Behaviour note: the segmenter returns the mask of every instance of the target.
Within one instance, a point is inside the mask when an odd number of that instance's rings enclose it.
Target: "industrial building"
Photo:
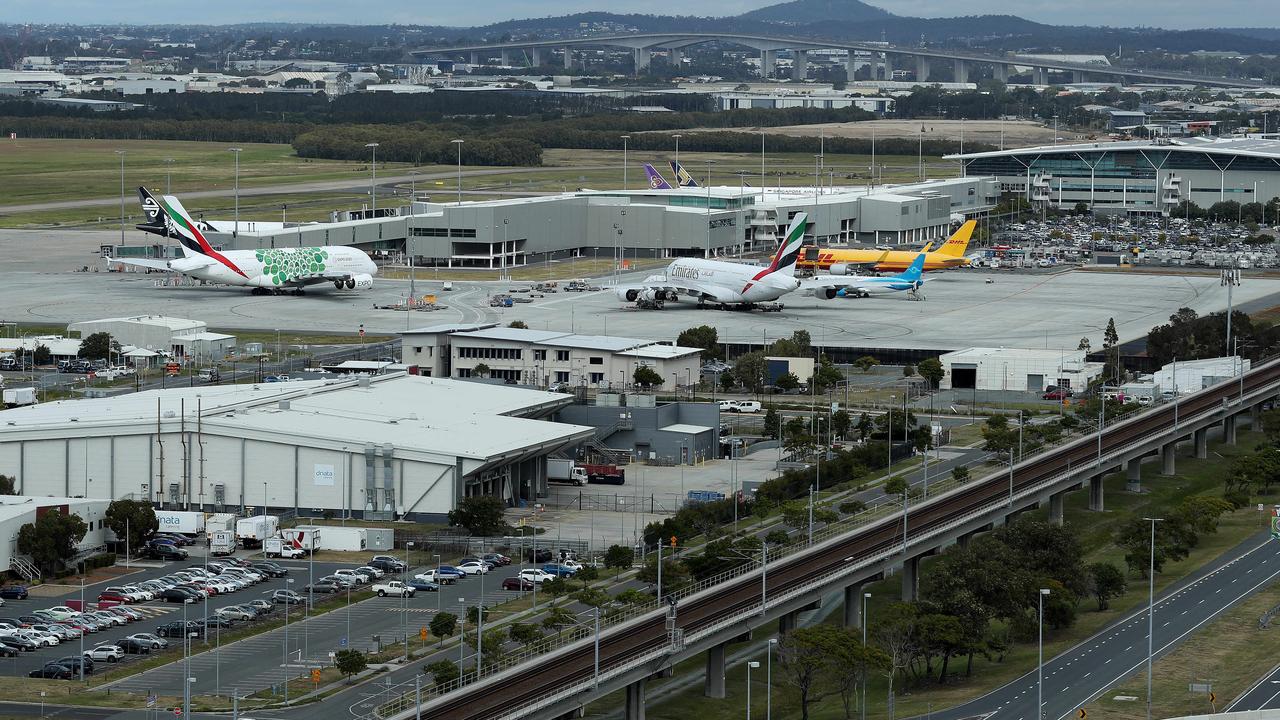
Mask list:
[[[633,258],[710,257],[764,249],[771,252],[792,217],[801,211],[810,214],[810,236],[823,245],[859,242],[882,244],[915,243],[946,237],[956,217],[980,215],[994,208],[999,198],[999,184],[992,178],[966,177],[878,187],[765,188],[742,186],[655,190],[579,191],[552,196],[455,203],[452,193],[442,189],[434,201],[416,201],[406,208],[379,208],[378,213],[351,213],[356,219],[279,228],[207,233],[216,246],[227,249],[337,245],[356,245],[372,250],[408,251],[417,267],[512,268],[550,262],[572,262],[578,257]]]
[[[178,357],[206,361],[222,359],[236,348],[236,337],[232,335],[209,332],[204,321],[155,315],[109,318],[68,324],[68,333],[78,333],[81,338],[104,332],[122,346],[148,350],[153,352],[164,351]]]
[[[720,445],[718,405],[713,403],[657,402],[654,395],[627,393],[598,393],[592,404],[583,403],[566,406],[556,416],[562,421],[597,428],[593,440],[576,448],[577,459],[629,460],[663,465],[694,464],[717,457]]]
[[[0,496],[0,538],[5,538],[0,544],[0,567],[28,580],[39,578],[39,572],[31,562],[30,558],[19,553],[17,547],[17,537],[22,526],[33,523],[46,512],[55,511],[68,515],[78,515],[84,522],[88,530],[77,546],[77,554],[67,564],[73,564],[79,556],[86,555],[105,547],[105,514],[110,501],[77,497],[63,497],[25,496],[20,494],[11,496]]]
[[[1076,390],[1084,388],[1101,374],[1104,363],[1086,362],[1084,350],[1067,350],[992,348],[977,347],[943,354],[939,358],[945,371],[939,387],[944,390],[1014,391],[1042,392],[1050,385]]]
[[[433,377],[473,378],[482,376],[475,369],[483,364],[487,369],[486,377],[512,383],[543,387],[560,386],[618,390],[632,386],[635,369],[648,366],[665,380],[660,389],[671,390],[698,382],[701,349],[665,345],[652,340],[503,327],[495,323],[435,325],[401,333],[404,365],[417,366],[420,374]]]
[[[1177,205],[1186,199],[1205,209],[1220,201],[1263,204],[1280,195],[1280,139],[1274,134],[1241,138],[1194,137],[1030,147],[950,156],[963,162],[965,176],[996,177],[1002,192],[1018,194],[1033,202],[1061,208],[1071,208],[1082,202],[1094,210],[1139,214],[1170,214]]]
[[[1154,374],[1152,379],[1157,390],[1181,395],[1194,393],[1230,378],[1239,376],[1249,371],[1251,364],[1249,359],[1237,356],[1185,361],[1167,364]]]
[[[15,477],[19,494],[81,496],[97,499],[146,499],[167,509],[202,509],[209,512],[330,512],[380,520],[403,518],[439,521],[465,497],[489,493],[515,506],[545,493],[545,456],[593,437],[595,429],[546,420],[574,399],[570,395],[504,386],[398,374],[369,378],[200,387],[150,391],[101,399],[53,402],[0,412],[0,473]]]

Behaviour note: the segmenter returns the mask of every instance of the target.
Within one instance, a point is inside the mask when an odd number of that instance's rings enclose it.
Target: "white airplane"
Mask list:
[[[346,246],[336,246],[217,251],[207,241],[200,226],[192,220],[176,197],[166,195],[159,201],[144,188],[138,189],[147,222],[138,228],[177,239],[181,245],[183,257],[171,260],[155,260],[115,258],[113,262],[179,273],[204,281],[251,288],[254,295],[279,294],[289,291],[296,295],[302,295],[306,286],[333,282],[336,289],[361,290],[371,288],[378,267],[362,250]]]
[[[682,294],[697,299],[699,303],[714,302],[723,307],[732,306],[751,307],[759,303],[774,301],[800,287],[800,281],[794,276],[795,264],[801,252],[807,220],[806,213],[797,213],[769,265],[765,267],[697,258],[680,258],[670,264],[664,274],[649,276],[641,285],[617,287],[616,292],[620,299],[648,308],[660,309],[665,301],[678,301]]]
[[[927,279],[923,277],[923,269],[929,249],[927,244],[904,273],[890,276],[845,276],[835,275],[815,277],[803,282],[805,292],[812,291],[815,296],[821,299],[833,299],[837,297],[866,297],[874,293],[885,293],[905,291],[914,299],[925,299],[920,291]]]

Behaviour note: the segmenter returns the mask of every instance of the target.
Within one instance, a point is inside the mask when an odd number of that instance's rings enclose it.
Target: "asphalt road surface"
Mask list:
[[[1267,539],[1267,533],[1259,533],[1169,590],[1155,603],[1153,645],[1156,658],[1171,650],[1230,607],[1280,579],[1279,545]],[[1145,671],[1148,633],[1147,609],[1143,607],[1064,653],[1045,662],[1043,673],[1044,719],[1063,720],[1114,685]],[[931,713],[936,720],[958,720],[980,716],[986,720],[1036,720],[1037,674],[1034,670],[1003,687],[956,708]]]
[[[1280,665],[1277,665],[1260,678],[1251,688],[1227,706],[1222,712],[1236,712],[1256,710],[1273,710],[1280,709]]]

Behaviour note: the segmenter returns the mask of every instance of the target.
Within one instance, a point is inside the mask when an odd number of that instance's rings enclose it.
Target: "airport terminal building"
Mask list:
[[[760,250],[771,251],[792,218],[801,211],[810,214],[810,235],[823,245],[851,243],[916,244],[945,237],[958,218],[980,215],[996,207],[1000,185],[993,178],[969,177],[933,180],[896,186],[799,188],[725,187],[572,192],[549,196],[457,203],[446,190],[436,199],[419,199],[410,206],[378,210],[379,217],[358,217],[342,221],[227,233],[209,232],[211,241],[227,250],[353,244],[367,250],[409,251],[416,266],[499,269],[586,258],[636,258],[713,257]]]
[[[1030,147],[950,156],[963,162],[965,176],[997,178],[1000,192],[1018,194],[1033,202],[1067,209],[1083,202],[1095,211],[1168,215],[1179,203],[1188,199],[1203,209],[1223,200],[1241,203],[1266,202],[1280,196],[1280,137],[1270,135],[1244,138],[1197,137]]]

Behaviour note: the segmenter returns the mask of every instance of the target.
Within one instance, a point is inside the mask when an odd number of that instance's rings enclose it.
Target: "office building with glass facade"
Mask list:
[[[1068,208],[1082,202],[1097,211],[1168,215],[1180,202],[1188,200],[1205,209],[1220,201],[1265,202],[1280,195],[1280,137],[1270,135],[1239,138],[1176,138],[1031,147],[949,156],[962,162],[965,176],[997,177],[1003,193],[1018,194],[1035,203]]]

